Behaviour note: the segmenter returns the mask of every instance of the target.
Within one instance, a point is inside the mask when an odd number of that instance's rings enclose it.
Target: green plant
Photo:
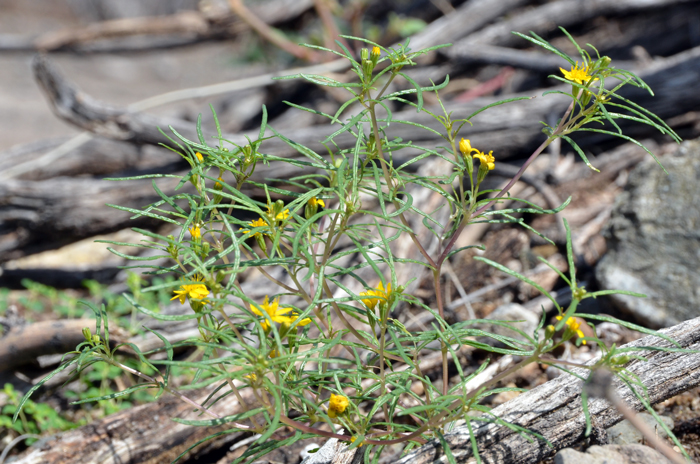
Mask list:
[[[13,430],[17,435],[32,434],[37,434],[46,432],[53,433],[68,430],[83,425],[79,422],[77,423],[66,419],[61,415],[50,405],[43,403],[36,403],[27,399],[22,400],[21,396],[14,388],[12,384],[6,383],[2,392],[6,395],[7,401],[0,411],[0,429]],[[29,438],[28,444],[36,440],[33,438]],[[20,419],[18,420],[13,420],[13,416]],[[23,401],[20,409],[20,400]]]
[[[521,332],[516,323],[501,322],[520,338],[483,332],[475,319],[451,325],[446,322],[440,275],[446,260],[465,249],[454,249],[457,238],[469,224],[505,222],[524,224],[519,213],[554,214],[568,203],[550,211],[521,199],[519,208],[493,209],[532,162],[555,138],[565,139],[591,165],[569,135],[577,131],[596,131],[639,143],[623,134],[616,120],[623,119],[645,123],[678,140],[677,134],[652,114],[616,92],[626,84],[648,89],[643,81],[630,72],[613,68],[608,57],[592,57],[580,48],[582,67],[538,36],[520,36],[555,53],[571,63],[572,69],[554,77],[571,85],[572,93],[556,90],[571,98],[570,106],[555,126],[544,125],[547,138],[502,191],[482,190],[482,183],[497,162],[493,153],[479,150],[458,134],[480,111],[518,99],[503,100],[456,120],[441,103],[437,113],[423,107],[423,92],[438,92],[447,82],[422,88],[401,70],[418,55],[438,47],[411,53],[408,44],[389,50],[363,39],[372,49],[363,49],[359,62],[339,43],[343,53],[312,46],[348,59],[359,80],[347,84],[317,74],[294,76],[319,85],[343,88],[350,98],[332,115],[289,103],[296,108],[324,116],[339,128],[323,141],[329,153],[324,157],[269,127],[264,107],[259,136],[242,147],[224,139],[219,128],[212,145],[197,122],[198,141],[187,140],[175,131],[168,147],[188,161],[192,169],[180,179],[178,189],[190,183],[195,193],[166,194],[159,189],[155,180],[166,175],[147,175],[161,199],[141,210],[111,205],[118,209],[178,226],[178,234],[167,236],[135,228],[147,238],[137,246],[159,250],[160,256],[130,258],[143,262],[167,256],[173,264],[151,267],[150,275],[178,275],[178,280],[150,286],[136,293],[174,291],[173,298],[192,307],[191,315],[163,315],[126,296],[136,309],[158,320],[197,319],[201,338],[172,344],[162,335],[167,360],[152,360],[131,345],[150,373],[121,363],[110,348],[106,309],[93,306],[97,319],[96,334],[85,328],[85,341],[76,350],[76,355],[56,371],[105,362],[144,380],[122,392],[100,393],[95,402],[147,388],[173,393],[212,418],[193,421],[175,420],[190,425],[227,424],[231,429],[260,433],[260,438],[237,461],[252,461],[273,449],[310,436],[334,437],[362,447],[367,460],[375,463],[385,446],[405,442],[405,450],[442,435],[453,421],[497,421],[480,402],[492,394],[513,389],[496,388],[502,379],[534,361],[566,366],[545,355],[568,341],[597,343],[606,354],[594,368],[609,368],[634,385],[614,347],[607,348],[597,337],[583,337],[577,317],[596,318],[577,313],[579,301],[611,292],[588,292],[577,284],[570,233],[567,237],[569,274],[558,273],[570,286],[573,302],[564,309],[538,284],[494,262],[478,258],[536,287],[551,299],[558,311],[557,324],[548,326],[544,316],[533,334]],[[488,364],[469,374],[451,360],[462,345],[522,358],[516,365],[473,389],[465,388]],[[405,291],[411,282],[398,282],[397,269],[418,264],[432,273],[436,307],[429,306]],[[432,149],[391,137],[390,124],[411,124],[441,137],[445,145]],[[433,314],[435,321],[429,330],[410,332],[390,314],[400,305],[411,305]],[[216,386],[206,404],[196,404],[170,383],[174,367],[194,372],[192,388]],[[275,288],[261,301],[244,294],[239,276],[255,267]],[[394,119],[386,102],[412,106],[434,118],[443,130]],[[263,183],[252,177],[259,163],[280,163],[306,171],[289,179],[268,179]],[[419,357],[431,349],[441,352],[443,381],[438,386],[420,370]],[[413,204],[413,189],[427,189],[442,196],[443,205],[435,211],[422,211]],[[274,136],[297,150],[301,158],[282,158],[263,153],[264,142]],[[415,163],[440,158],[450,168],[438,176],[422,176],[413,171]],[[232,393],[239,399],[242,410],[224,418],[217,410],[217,401]],[[408,236],[422,259],[406,258],[391,247],[402,236]],[[201,359],[182,361],[174,359],[174,347],[198,347]],[[357,142],[349,149],[340,149],[334,139],[349,133]],[[406,79],[414,88],[387,93],[395,78]],[[415,229],[423,226],[438,244],[430,249]],[[606,316],[597,317],[648,333],[656,333]],[[263,202],[248,195],[249,187],[266,192]],[[397,155],[408,150],[419,154],[400,164]],[[458,373],[459,381],[449,384],[450,364]],[[292,428],[293,436],[278,437],[280,428]],[[350,256],[361,256],[359,264],[345,265]],[[483,342],[481,336],[495,339],[497,346]],[[353,104],[356,110],[350,117],[343,116]],[[444,220],[439,214],[444,207],[449,213]],[[518,430],[541,438],[536,432]],[[317,426],[326,423],[331,432]],[[373,201],[377,208],[363,207]]]

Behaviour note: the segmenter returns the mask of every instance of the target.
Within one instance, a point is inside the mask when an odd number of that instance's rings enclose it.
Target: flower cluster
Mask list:
[[[336,418],[338,415],[343,414],[350,403],[349,399],[345,396],[332,394],[329,401],[328,412],[328,416],[331,418]]]
[[[495,159],[493,155],[493,151],[491,151],[487,154],[476,149],[472,147],[469,139],[462,138],[460,141],[459,146],[460,151],[465,158],[472,157],[480,160],[481,164],[485,169],[489,170],[493,170],[495,167]]]

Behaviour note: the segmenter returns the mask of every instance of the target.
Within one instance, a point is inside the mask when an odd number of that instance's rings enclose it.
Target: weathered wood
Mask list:
[[[100,462],[115,463],[167,462],[200,438],[225,428],[204,427],[200,428],[186,426],[169,421],[170,417],[197,417],[190,412],[191,407],[168,396],[150,405],[141,406],[115,414],[103,420],[45,440],[33,446],[14,463],[19,464],[49,464],[61,462],[84,463]],[[488,424],[479,427],[475,430],[482,460],[489,463],[535,463],[557,450],[570,445],[581,439],[585,426],[580,401],[581,381],[569,375],[561,376],[526,393],[491,411],[500,418],[543,434],[555,447],[550,449],[542,440],[531,443],[505,427]],[[700,384],[700,357],[696,353],[639,351],[647,362],[633,361],[626,367],[637,374],[648,389],[650,401],[655,404]],[[687,349],[700,349],[700,317],[661,331]],[[397,464],[419,464],[431,462],[447,462],[438,443],[431,442],[401,459]],[[471,454],[471,447],[466,430],[461,428],[444,436],[458,462],[466,462]],[[593,399],[589,406],[597,427],[608,427],[621,418],[611,405],[600,399]],[[669,343],[657,337],[647,336],[623,347],[670,347]],[[220,414],[234,414],[239,408],[233,394],[217,402],[216,411]],[[627,389],[616,385],[618,394],[636,409],[641,409]],[[210,390],[192,396],[195,401],[203,402]]]
[[[568,374],[562,375],[492,410],[492,414],[507,422],[541,434],[553,444],[552,449],[542,440],[529,441],[506,427],[488,423],[476,427],[474,432],[477,439],[480,457],[486,463],[530,464],[541,461],[560,449],[570,446],[583,438],[585,423],[580,397],[582,381]],[[648,390],[648,398],[651,404],[655,404],[696,386],[700,384],[700,356],[696,353],[652,351],[634,352],[644,357],[646,362],[635,360],[625,366],[629,371],[637,375]],[[700,348],[700,317],[661,331],[676,341],[685,349],[696,350]],[[420,464],[438,462],[447,462],[439,442],[434,441],[412,452],[400,460],[396,464]],[[609,427],[620,420],[621,416],[613,406],[603,399],[590,399],[589,408],[595,426],[604,428]],[[444,436],[457,462],[467,462],[472,456],[470,439],[466,427],[462,427]],[[623,347],[674,347],[669,342],[654,336],[646,336]],[[629,406],[641,411],[642,406],[631,391],[615,379],[614,384],[617,393]],[[582,369],[573,369],[581,375],[588,372]],[[587,364],[597,362],[597,357]]]
[[[156,127],[166,128],[170,125],[181,134],[193,140],[198,140],[192,124],[182,120],[162,118],[142,113],[131,113],[124,109],[108,106],[77,90],[58,73],[45,57],[39,57],[34,64],[35,74],[58,116],[83,129],[114,139],[140,144],[159,144],[167,141]],[[548,95],[547,97],[515,102],[483,112],[474,118],[474,126],[465,126],[462,136],[472,138],[472,145],[488,147],[501,159],[524,154],[533,149],[542,139],[540,121],[562,113],[568,104],[568,99],[560,95]],[[639,73],[655,91],[655,96],[633,90],[623,91],[624,96],[633,95],[637,104],[649,108],[664,119],[693,110],[700,104],[700,97],[692,85],[678,85],[677,82],[692,82],[700,69],[700,48],[696,47],[673,57],[656,62],[648,69],[643,70]],[[425,146],[433,146],[443,142],[429,131],[416,131],[414,126],[401,124],[395,121],[404,120],[441,130],[439,124],[429,115],[411,110],[394,112],[390,136],[403,138]],[[338,129],[336,126],[322,125],[294,131],[293,140],[324,154],[326,149],[318,142]],[[465,103],[446,103],[447,110],[453,112],[454,117],[465,117],[483,106],[495,102],[496,98],[481,98]],[[266,153],[282,156],[295,156],[297,151],[278,138],[265,141],[263,148]],[[355,137],[347,133],[335,137],[335,142],[342,148],[353,146]],[[224,134],[226,138],[236,143],[247,144],[243,134]],[[535,91],[513,96],[538,96],[542,91]],[[403,156],[407,159],[415,154],[408,151]],[[591,143],[599,143],[601,136],[597,136]],[[257,133],[248,135],[255,137]]]
[[[57,464],[61,463],[88,464],[96,463],[111,464],[156,464],[172,462],[181,453],[198,441],[212,434],[227,430],[226,426],[193,427],[173,422],[171,418],[176,417],[192,420],[202,420],[208,418],[192,411],[192,407],[172,396],[167,396],[156,402],[128,409],[91,424],[51,437],[43,439],[35,444],[17,460],[14,464]],[[217,410],[227,414],[232,414],[239,409],[234,395],[229,395],[216,403]],[[200,404],[207,398],[207,394],[186,392]],[[245,398],[249,397],[244,389],[242,393]],[[244,433],[234,432],[239,437]]]
[[[152,201],[155,197],[148,182],[111,183],[92,179],[53,179],[45,182],[7,181],[0,186],[0,260],[5,260],[52,246],[59,246],[62,239],[75,239],[139,224],[128,221],[128,214],[104,208],[101,204],[110,203],[138,207]],[[196,139],[192,123],[180,120],[166,119],[106,106],[77,91],[54,70],[43,57],[36,61],[36,72],[59,116],[76,125],[114,139],[138,143],[156,144],[167,140],[156,129],[170,124],[184,136]],[[466,126],[461,135],[472,140],[472,146],[492,148],[498,160],[504,159],[531,151],[542,139],[539,121],[562,113],[568,104],[567,98],[557,95],[510,103],[481,113],[474,118],[474,127]],[[634,88],[623,94],[664,118],[686,113],[700,106],[700,94],[695,91],[694,83],[700,68],[700,46],[654,63],[640,74],[655,91],[655,97]],[[389,132],[392,137],[399,137],[430,148],[443,142],[427,131],[416,131],[415,127],[394,122]],[[318,141],[336,130],[336,126],[318,126],[295,131],[292,139],[322,153],[326,151]],[[456,117],[464,117],[482,106],[493,102],[495,98],[482,98],[463,104],[447,103],[446,107]],[[273,155],[299,156],[295,149],[277,138],[263,143],[263,151]],[[289,177],[288,166],[273,162],[269,167],[261,166],[256,172],[257,179]],[[404,119],[438,129],[432,117],[409,110],[394,113],[394,120]],[[577,135],[577,140],[583,148],[609,140],[610,136],[588,133]],[[622,124],[627,132],[644,138],[651,131],[647,126]],[[335,138],[340,147],[350,147],[355,139],[347,133]],[[410,150],[395,157],[394,162],[400,163],[416,155]],[[229,140],[246,143],[241,134],[225,135]],[[48,237],[59,239],[49,245]]]
[[[454,42],[475,32],[502,15],[510,13],[514,8],[530,2],[528,0],[472,0],[464,3],[453,12],[430,23],[425,29],[411,37],[410,43],[411,49],[418,50],[437,45]]]
[[[74,350],[77,345],[85,340],[81,330],[85,327],[95,328],[95,321],[90,319],[73,319],[71,320],[45,321],[14,327],[0,338],[0,371],[9,370],[20,365],[35,361],[37,356],[49,354],[65,353]]]
[[[70,138],[58,138],[35,141],[0,152],[0,181],[13,177],[29,180],[44,180],[52,177],[65,176],[92,175],[107,175],[134,168],[140,164],[143,158],[140,147],[131,144],[98,137],[92,139],[63,156],[45,163],[40,160],[45,153],[55,149],[65,142]],[[15,177],[13,170],[16,166],[28,162],[32,162],[32,169]],[[163,164],[175,157],[166,154],[159,164]],[[164,154],[168,152],[163,150]]]
[[[138,180],[134,181],[111,182],[92,178],[77,178],[61,177],[42,181],[34,181],[10,179],[0,183],[0,262],[20,257],[31,253],[59,247],[67,243],[111,231],[123,229],[126,225],[134,227],[157,224],[155,220],[144,216],[133,221],[129,219],[133,214],[107,207],[106,202],[138,209],[159,198],[149,181]],[[180,179],[164,178],[155,180],[163,191],[172,192]]]
[[[601,15],[624,14],[662,8],[683,3],[694,3],[698,0],[618,0],[614,1],[596,0],[559,0],[553,2],[549,2],[510,18],[496,23],[455,43],[453,49],[456,53],[463,48],[473,47],[478,44],[487,44],[505,46],[521,43],[521,39],[511,33],[515,31],[525,33],[532,31],[540,35],[553,31],[559,26],[568,27]]]
[[[141,51],[190,45],[207,40],[218,40],[233,37],[248,28],[225,4],[209,1],[200,3],[200,11],[172,11],[171,14],[148,16],[148,8],[134,12],[133,16],[109,19],[104,21],[93,22],[83,27],[71,27],[47,32],[38,37],[18,34],[0,34],[0,51],[48,51],[66,50],[84,53],[103,53],[127,51]],[[256,2],[250,6],[251,11],[266,24],[275,24],[292,20],[313,6],[313,0],[266,0]],[[86,8],[99,8],[87,3]],[[93,16],[99,16],[100,11]]]

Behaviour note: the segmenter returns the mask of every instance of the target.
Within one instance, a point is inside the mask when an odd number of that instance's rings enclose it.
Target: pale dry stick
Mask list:
[[[218,414],[197,403],[171,387],[165,387],[166,390],[185,402],[207,414],[217,419],[221,419],[223,417]],[[158,381],[154,378],[109,358],[103,358],[103,360],[120,368],[121,369],[139,377],[157,386]],[[251,430],[250,427],[235,423],[234,425],[244,430]]]
[[[198,87],[189,88],[168,92],[141,100],[128,106],[127,109],[132,112],[137,112],[188,99],[202,98],[232,92],[271,85],[275,83],[273,79],[277,77],[283,77],[302,73],[319,74],[342,71],[350,66],[346,59],[340,59],[321,64],[294,68],[278,72],[267,73],[262,75]],[[88,132],[83,132],[70,139],[36,159],[21,163],[0,173],[0,180],[14,178],[38,168],[47,166],[67,154],[83,145],[92,139],[93,135]]]
[[[328,0],[314,0],[314,6],[326,30],[326,33],[324,39],[326,48],[332,49],[334,47],[333,38],[336,37],[348,50],[352,49],[348,43],[344,38],[340,37],[340,32],[335,21],[328,5]]]
[[[24,434],[19,436],[14,439],[5,447],[0,455],[0,464],[4,464],[6,458],[9,453],[16,445],[22,441],[30,438],[35,439],[40,439],[41,437],[35,434]]]
[[[678,453],[673,450],[664,440],[660,439],[654,431],[637,415],[635,411],[631,408],[623,401],[612,387],[610,382],[606,391],[606,397],[610,402],[623,416],[627,420],[642,434],[648,443],[675,464],[688,464],[686,460]]]
[[[279,32],[275,30],[261,20],[246,7],[241,0],[229,0],[228,3],[232,11],[236,14],[262,37],[269,42],[283,50],[300,59],[315,62],[320,61],[320,55],[316,52],[310,49],[302,47],[290,41]]]
[[[452,282],[455,286],[460,296],[461,302],[466,306],[470,319],[477,319],[473,308],[471,304],[470,299],[448,260],[443,264],[444,273],[449,276]],[[458,306],[455,302],[447,302],[447,309],[452,309]]]

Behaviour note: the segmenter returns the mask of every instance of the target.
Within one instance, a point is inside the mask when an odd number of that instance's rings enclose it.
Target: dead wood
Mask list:
[[[159,462],[171,460],[189,445],[209,434],[225,430],[225,426],[219,427],[191,427],[171,422],[170,417],[196,417],[189,406],[168,396],[156,402],[121,412],[96,423],[50,438],[35,445],[17,460],[16,464],[72,462],[76,463],[111,462],[130,463]],[[531,443],[505,427],[487,423],[475,429],[482,461],[492,463],[535,463],[559,449],[572,445],[583,437],[585,426],[580,400],[581,380],[565,374],[496,408],[492,412],[502,419],[542,434],[553,444],[551,449],[541,440]],[[646,386],[652,405],[700,384],[700,357],[693,353],[650,351],[639,352],[647,361],[634,361],[627,366],[630,371],[638,375]],[[700,317],[662,331],[686,349],[700,349]],[[446,461],[439,444],[431,442],[398,461],[401,464],[415,464]],[[471,446],[466,429],[458,429],[444,436],[458,462],[466,462],[471,454]],[[617,411],[604,400],[592,399],[589,406],[597,427],[609,427],[621,418]],[[657,337],[647,336],[623,347],[670,347],[669,343]],[[234,414],[239,408],[233,394],[216,403],[219,414]],[[616,383],[617,394],[638,411],[641,407],[628,389]],[[210,390],[191,396],[196,401],[203,402]]]
[[[529,0],[473,0],[464,3],[451,13],[439,18],[431,23],[422,31],[411,37],[410,44],[413,51],[456,41],[477,31],[500,16],[510,13],[513,9],[529,2]]]
[[[50,103],[59,117],[81,128],[109,138],[140,144],[158,144],[168,141],[156,129],[170,126],[189,139],[198,140],[192,123],[180,120],[157,117],[143,113],[136,113],[104,104],[79,91],[60,74],[45,57],[38,57],[34,63],[35,74]],[[536,98],[493,108],[476,116],[474,127],[465,127],[462,135],[471,138],[474,146],[488,146],[502,159],[525,153],[535,147],[542,139],[539,121],[562,113],[568,104],[567,98],[557,95],[551,95],[546,98]],[[655,96],[632,90],[621,92],[624,97],[633,97],[636,103],[653,111],[663,119],[694,110],[700,103],[700,97],[691,85],[677,85],[678,82],[692,82],[700,69],[700,48],[695,48],[658,62],[639,73],[655,91]],[[324,125],[295,130],[294,141],[324,154],[325,148],[318,142],[338,128]],[[394,123],[390,135],[429,146],[442,142],[428,131],[416,131],[413,126]],[[478,99],[465,103],[447,103],[446,108],[457,116],[467,115],[498,99],[491,97]],[[393,121],[401,119],[420,124],[439,130],[438,123],[427,114],[406,110],[394,113]],[[296,156],[296,150],[281,140],[272,139],[265,142],[264,149],[266,153],[282,156]],[[345,132],[334,139],[342,149],[354,145],[354,137]],[[241,134],[224,134],[226,138],[237,143],[247,143]],[[599,143],[605,136],[581,138],[581,143]],[[532,91],[527,96],[539,95],[542,91]],[[415,154],[406,152],[406,159]]]
[[[478,44],[485,44],[507,46],[522,43],[520,38],[511,32],[515,31],[527,34],[531,31],[542,35],[554,30],[559,26],[568,27],[601,15],[624,14],[656,9],[684,3],[693,3],[697,0],[624,0],[612,1],[590,0],[557,0],[523,12],[508,19],[501,21],[455,43],[451,50],[455,53],[461,53],[463,49],[473,48]]]
[[[155,35],[174,34],[190,34],[200,36],[208,32],[209,28],[207,21],[200,13],[193,11],[183,11],[172,15],[147,17],[115,19],[91,24],[82,28],[70,28],[49,32],[38,38],[35,42],[37,50],[45,52],[83,43],[88,43],[96,40],[135,35],[151,34]]]
[[[85,340],[81,330],[85,327],[95,327],[95,321],[91,319],[74,319],[70,320],[46,321],[13,327],[4,336],[0,337],[0,371],[9,370],[21,365],[34,362],[38,356],[49,354],[60,354],[74,350],[77,345]]]
[[[38,161],[44,153],[51,151],[60,146],[70,138],[46,139],[28,143],[0,152],[0,180],[11,177],[15,177],[12,172],[16,165],[32,161],[32,170],[16,177],[28,180],[44,180],[52,177],[65,176],[92,175],[107,175],[134,168],[142,163],[143,157],[140,147],[132,144],[96,137],[74,149],[65,155],[45,163]],[[157,164],[162,164],[173,157],[166,156]]]
[[[37,182],[33,181],[10,179],[0,184],[0,262],[56,247],[87,237],[122,229],[127,225],[137,228],[161,223],[145,216],[132,221],[128,219],[134,214],[106,207],[107,203],[139,209],[159,198],[150,182],[141,180],[132,181],[112,182],[91,178],[77,178],[61,177]],[[163,178],[156,181],[164,192],[172,192],[180,179]]]
[[[115,203],[139,208],[156,198],[148,182],[111,183],[92,179],[52,179],[43,182],[7,181],[0,187],[0,260],[6,260],[49,247],[48,238],[56,238],[52,246],[60,246],[62,240],[81,238],[143,223],[130,222],[127,214],[104,208],[103,203]],[[168,141],[156,129],[170,125],[186,137],[197,140],[192,123],[176,119],[167,119],[107,106],[78,91],[54,70],[46,58],[40,57],[35,61],[35,72],[57,114],[63,119],[80,127],[113,139],[137,143],[156,144]],[[545,98],[535,98],[493,108],[474,117],[474,127],[466,126],[461,135],[472,140],[473,146],[492,148],[499,159],[506,159],[533,149],[542,139],[539,121],[562,113],[568,104],[567,97],[552,95]],[[655,91],[654,97],[643,91],[633,89],[622,94],[666,119],[700,107],[700,94],[695,91],[694,83],[700,68],[700,46],[672,57],[656,61],[640,74]],[[318,142],[338,128],[329,126],[315,126],[294,131],[293,140],[324,154],[325,148]],[[394,123],[391,127],[391,135],[428,147],[442,142],[428,131],[416,131],[413,126]],[[447,103],[446,108],[459,118],[469,114],[486,104],[494,102],[496,98],[482,98],[466,103]],[[299,156],[294,147],[278,139],[269,139],[263,147],[265,153],[282,156]],[[430,116],[408,110],[394,113],[394,120],[404,119],[440,130]],[[289,178],[288,166],[273,162],[269,168],[263,166],[255,173],[260,178]],[[609,136],[592,133],[577,134],[576,140],[584,148],[609,140]],[[647,136],[648,127],[620,124],[630,135]],[[346,133],[335,138],[339,147],[350,147],[355,138]],[[245,138],[238,134],[226,134],[226,139],[245,144]],[[405,154],[395,157],[395,162],[403,162],[416,154],[406,150]]]
[[[32,37],[15,34],[0,34],[0,51],[48,51],[69,50],[83,53],[91,52],[139,51],[188,45],[207,40],[218,40],[233,37],[247,29],[246,24],[224,4],[214,1],[205,1],[200,3],[200,11],[181,11],[170,15],[129,17],[96,22],[83,27],[74,27],[50,31],[38,37]],[[256,2],[249,7],[253,14],[266,24],[272,25],[291,20],[308,10],[313,4],[312,0],[268,0]]]
[[[88,464],[96,463],[111,464],[157,464],[174,461],[178,456],[197,441],[215,433],[227,431],[227,426],[216,426],[194,427],[174,422],[170,419],[175,417],[192,420],[211,419],[193,412],[191,406],[171,396],[167,396],[156,402],[128,409],[96,422],[62,434],[44,439],[31,447],[23,456],[16,460],[14,464],[57,464],[61,463]],[[229,395],[216,403],[216,409],[223,415],[233,414],[240,409],[234,395]],[[199,404],[205,401],[211,390],[203,392],[185,392]],[[244,399],[250,400],[249,389],[242,392]],[[233,432],[240,438],[244,433]]]
[[[486,421],[479,426],[477,420],[472,424],[482,462],[504,464],[533,464],[541,461],[561,449],[572,445],[584,438],[585,424],[580,398],[582,381],[568,374],[563,374],[557,378],[531,390],[492,410],[491,414],[502,420],[542,435],[551,443],[550,448],[544,440],[535,439],[531,442],[507,427]],[[636,374],[647,388],[649,402],[654,405],[700,384],[700,357],[695,353],[652,351],[634,352],[644,357],[646,361],[633,361],[626,366],[632,373]],[[684,349],[695,350],[700,348],[700,317],[660,331],[674,340]],[[472,447],[468,430],[464,426],[444,435],[445,439],[457,463],[473,462]],[[439,441],[435,440],[412,452],[396,462],[396,464],[448,463]],[[622,415],[609,403],[600,397],[588,401],[594,427],[607,428],[622,420]],[[618,396],[634,409],[638,411],[643,408],[632,392],[618,380],[614,380],[613,385]],[[647,336],[622,347],[659,347],[674,348],[670,343],[656,336]],[[574,369],[580,375],[587,375],[588,370]],[[323,462],[330,464],[339,464],[331,459]],[[587,364],[596,363],[597,357]]]

